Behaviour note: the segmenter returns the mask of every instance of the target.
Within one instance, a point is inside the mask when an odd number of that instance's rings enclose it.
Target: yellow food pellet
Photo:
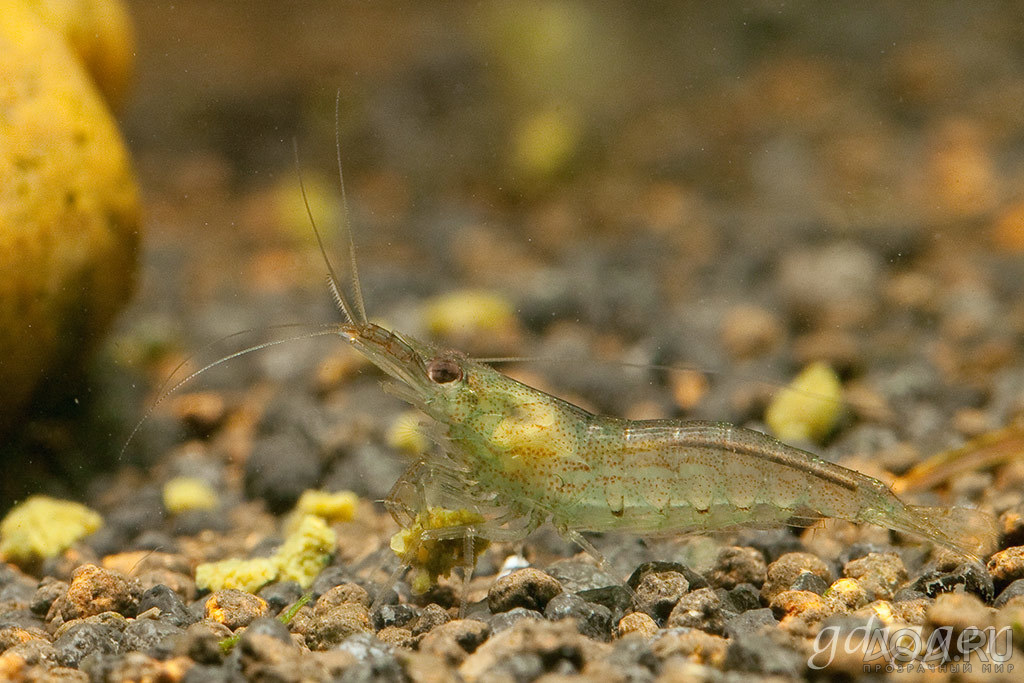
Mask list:
[[[820,442],[833,430],[841,414],[842,402],[842,388],[839,378],[829,365],[819,361],[809,365],[795,377],[785,390],[775,397],[766,410],[765,422],[775,436],[784,441],[810,440]]]
[[[247,560],[235,558],[214,562],[201,564],[196,567],[195,579],[197,588],[212,591],[227,589],[235,589],[253,593],[277,578],[279,573],[278,565],[273,558],[256,558]]]
[[[279,570],[278,579],[283,580],[294,580],[304,588],[308,588],[318,574],[329,562],[336,543],[336,535],[323,518],[312,514],[303,516],[295,532],[288,536],[273,558]]]
[[[516,324],[514,308],[509,300],[497,293],[483,290],[462,290],[434,297],[423,304],[423,318],[426,326],[432,334],[439,336],[471,336],[476,333],[485,332],[495,332],[514,328]]]
[[[191,477],[178,477],[168,481],[163,487],[163,502],[166,509],[173,514],[178,514],[192,510],[207,510],[216,508],[218,504],[218,498],[216,492],[203,480]]]
[[[316,490],[307,490],[300,497],[294,509],[294,513],[300,515],[314,515],[330,522],[349,521],[354,517],[359,496],[350,491],[329,492]]]
[[[37,495],[29,498],[12,509],[0,523],[0,554],[5,560],[18,564],[26,564],[57,555],[80,539],[98,530],[103,524],[102,517],[96,512],[78,503]]]
[[[406,411],[398,416],[389,426],[386,437],[388,445],[398,450],[417,455],[425,452],[430,447],[430,441],[423,433],[420,424],[423,418],[419,411]]]
[[[474,555],[470,562],[466,562],[463,538],[447,539],[424,539],[423,534],[425,530],[462,526],[484,521],[482,515],[465,509],[451,510],[438,507],[429,507],[427,511],[419,513],[411,526],[394,534],[390,542],[390,547],[414,572],[411,587],[415,593],[424,593],[436,582],[439,576],[447,576],[453,568],[474,562],[490,543],[480,538],[474,539],[473,550]]]

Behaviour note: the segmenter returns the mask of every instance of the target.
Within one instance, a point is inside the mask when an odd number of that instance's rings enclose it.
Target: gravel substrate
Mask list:
[[[335,339],[277,345],[206,372],[156,407],[116,465],[83,480],[95,423],[41,417],[22,438],[26,484],[4,490],[78,499],[103,516],[103,527],[51,559],[0,565],[0,680],[189,681],[425,681],[698,680],[1017,677],[1024,669],[1024,287],[1024,76],[1018,23],[993,6],[835,9],[825,18],[809,7],[604,8],[546,3],[519,23],[489,4],[466,16],[432,5],[399,12],[323,8],[323,15],[217,9],[187,1],[174,11],[139,2],[140,96],[124,123],[147,191],[151,225],[140,299],[110,344],[91,405],[120,416],[101,438],[114,453],[172,368],[194,352],[199,365],[246,346],[337,320],[289,165],[294,134],[317,211],[337,212],[331,165],[334,90],[342,87],[341,137],[367,307],[395,330],[442,340],[476,355],[550,359],[500,367],[516,377],[593,410],[625,417],[723,420],[763,430],[770,396],[815,360],[827,362],[840,379],[847,405],[831,432],[793,444],[901,487],[908,503],[981,507],[999,519],[999,548],[981,563],[877,527],[830,521],[814,526],[642,540],[627,534],[592,539],[609,560],[605,568],[546,528],[519,544],[494,544],[481,555],[460,614],[461,582],[452,578],[418,596],[405,576],[378,597],[397,564],[387,544],[397,527],[379,502],[428,441],[411,431],[407,405],[379,389],[380,374]],[[276,580],[255,592],[197,589],[196,566],[229,558],[274,558],[289,534],[288,513],[305,490],[352,491],[360,496],[353,518],[329,524],[337,539],[326,566],[311,578],[311,598],[286,625],[277,620],[306,592],[295,580]],[[959,468],[928,480],[914,466],[963,445]],[[298,319],[308,328],[257,332],[204,349],[209,339]],[[893,648],[917,642],[942,644],[909,664]],[[475,312],[460,329],[447,324],[463,309]],[[202,59],[201,45],[217,45],[219,58]],[[533,62],[511,47],[527,41]],[[253,56],[253,41],[277,57]]]

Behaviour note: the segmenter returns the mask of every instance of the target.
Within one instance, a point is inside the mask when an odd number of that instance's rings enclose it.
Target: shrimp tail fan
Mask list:
[[[987,557],[996,550],[998,541],[998,532],[996,520],[991,514],[975,508],[961,507],[949,507],[907,506],[906,513],[892,528],[925,538],[979,561]]]

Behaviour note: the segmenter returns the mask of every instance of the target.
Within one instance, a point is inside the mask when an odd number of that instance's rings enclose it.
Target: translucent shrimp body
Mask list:
[[[711,531],[730,527],[805,524],[827,517],[870,523],[905,532],[977,558],[994,539],[994,521],[980,510],[912,507],[905,504],[882,482],[785,444],[758,432],[723,423],[670,420],[634,421],[596,415],[512,379],[459,353],[426,344],[365,322],[341,326],[342,337],[399,383],[392,391],[425,411],[437,424],[443,452],[418,463],[398,482],[388,504],[401,524],[434,494],[434,503],[471,509],[485,520],[469,527],[437,530],[435,536],[471,535],[492,540],[517,540],[547,521],[566,536],[584,543],[580,531],[620,531],[645,535]]]

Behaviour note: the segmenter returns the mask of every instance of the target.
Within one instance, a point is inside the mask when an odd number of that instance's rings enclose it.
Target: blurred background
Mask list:
[[[596,409],[632,417],[687,416],[757,423],[765,401],[745,380],[785,381],[810,361],[826,360],[892,423],[881,442],[913,444],[909,460],[1008,422],[1021,408],[1024,319],[1024,27],[1011,3],[861,3],[827,8],[813,2],[639,3],[529,2],[429,3],[136,1],[128,3],[137,34],[136,83],[119,121],[138,173],[145,213],[138,290],[105,348],[87,392],[99,427],[59,431],[52,423],[30,435],[36,489],[73,490],[77,463],[61,472],[39,453],[82,450],[87,461],[113,458],[169,373],[189,354],[201,365],[247,345],[296,333],[269,326],[338,322],[299,190],[293,142],[313,212],[347,273],[336,155],[341,157],[368,311],[402,331],[446,340],[480,356],[577,357],[577,363],[528,366],[520,376]],[[337,339],[280,345],[205,374],[185,392],[211,391],[210,403],[164,403],[125,456],[149,464],[185,434],[207,433],[259,397],[256,423],[341,419],[359,407],[316,408],[354,372]],[[698,367],[717,374],[664,376],[596,362],[601,359]],[[395,476],[389,472],[363,486],[381,496]],[[211,349],[204,344],[249,329]]]

